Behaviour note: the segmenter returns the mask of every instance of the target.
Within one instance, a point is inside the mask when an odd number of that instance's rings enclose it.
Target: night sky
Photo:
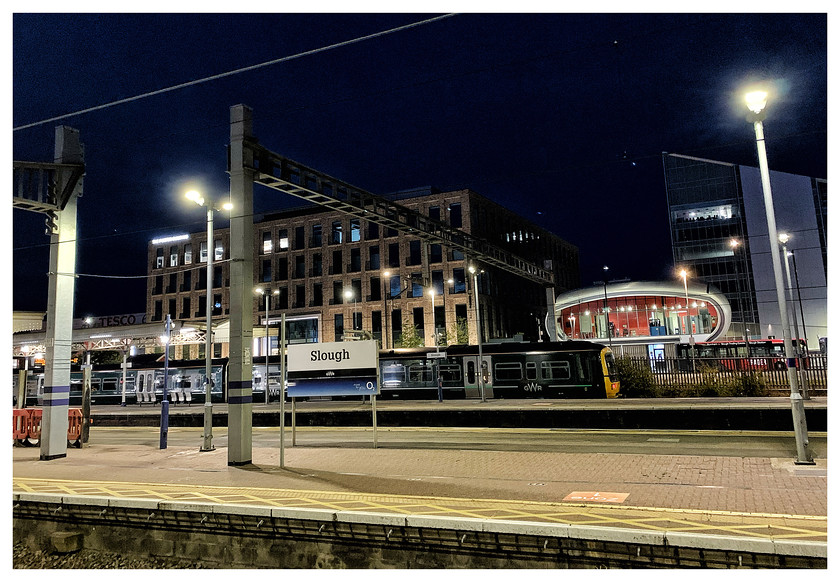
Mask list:
[[[379,195],[427,185],[445,190],[470,188],[579,246],[583,287],[602,278],[602,265],[609,265],[611,276],[647,280],[673,276],[661,155],[664,151],[747,165],[757,166],[753,131],[737,92],[749,81],[773,79],[779,93],[769,105],[765,125],[770,169],[822,178],[827,173],[827,19],[825,14],[624,14],[460,14],[415,27],[176,90],[25,128],[44,120],[427,20],[437,14],[272,14],[224,15],[154,14],[14,14],[13,21],[13,159],[52,162],[55,125],[78,128],[87,154],[84,194],[79,203],[78,273],[124,277],[145,275],[147,241],[159,235],[203,231],[205,212],[182,201],[182,185],[195,178],[219,198],[227,194],[226,153],[230,106],[243,103],[253,108],[255,134],[264,147]],[[43,215],[13,211],[14,310],[46,310],[48,254]],[[81,277],[77,283],[76,316],[145,312],[145,280]],[[266,212],[301,205],[301,201],[258,186],[255,190],[255,211]]]

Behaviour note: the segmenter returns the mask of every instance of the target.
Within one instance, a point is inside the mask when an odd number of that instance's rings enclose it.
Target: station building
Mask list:
[[[275,354],[279,344],[278,331],[281,314],[286,316],[289,343],[340,341],[353,338],[375,338],[385,347],[399,347],[409,335],[428,346],[478,342],[471,265],[481,273],[477,278],[482,341],[517,336],[527,340],[547,339],[545,320],[550,310],[543,287],[496,268],[476,263],[457,250],[425,243],[418,237],[322,207],[308,206],[262,217],[254,223],[254,287],[261,287],[267,295],[254,295],[253,316],[256,357],[265,354],[265,323],[269,323],[269,351]],[[167,314],[184,325],[204,329],[207,305],[206,264],[208,247],[212,246],[214,277],[211,301],[217,356],[228,356],[224,342],[229,311],[229,229],[218,229],[209,246],[205,232],[183,234],[152,239],[148,247],[147,322],[162,322]],[[556,292],[561,293],[579,286],[578,248],[471,190],[443,192],[426,187],[387,196],[401,205],[483,239],[530,262],[552,269]],[[187,345],[176,357],[204,358],[204,344]],[[427,290],[434,289],[434,299]]]

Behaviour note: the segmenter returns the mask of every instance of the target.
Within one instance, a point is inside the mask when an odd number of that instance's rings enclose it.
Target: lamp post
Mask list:
[[[791,312],[794,328],[795,337],[798,343],[800,337],[796,309],[794,305],[793,290],[791,278],[790,267],[788,258],[790,255],[786,245],[791,236],[785,233],[779,233],[779,240],[782,245],[782,253],[784,257],[784,263],[788,294],[788,299],[791,305]],[[809,399],[808,383],[803,366],[800,347],[798,344],[794,346],[794,352],[798,361],[798,370],[801,375],[801,392],[804,399]]]
[[[774,242],[778,237],[776,226],[763,126],[764,111],[768,95],[766,91],[759,90],[750,92],[745,95],[748,108],[752,113],[752,119],[754,127],[766,216],[777,299],[783,334],[793,420],[797,452],[796,464],[815,464],[808,449],[807,427],[802,396],[799,391],[798,382],[795,370],[790,369],[794,364],[794,357],[788,322],[787,309],[783,291],[781,264],[778,245]]]
[[[165,350],[164,360],[163,393],[161,405],[161,413],[160,436],[159,449],[167,449],[168,439],[169,405],[168,396],[169,348],[170,344],[172,324],[170,314],[167,314],[165,321],[165,328],[164,333],[160,338]]]
[[[482,342],[481,322],[479,305],[478,280],[478,275],[484,270],[478,270],[475,266],[471,265],[468,269],[473,276],[473,286],[475,303],[476,326],[478,349],[478,373],[479,389],[482,402],[486,402],[484,390],[483,365]]]
[[[355,330],[356,298],[353,289],[345,289],[343,295],[346,300],[353,299],[353,310],[351,314],[351,328],[354,332]]]
[[[807,333],[802,302],[796,262],[795,252],[791,249],[790,254],[793,264],[793,268],[798,300],[800,314],[803,327],[803,338],[805,343],[804,348],[804,353],[807,358],[808,352],[808,346]]]
[[[258,287],[255,290],[256,293],[264,296],[265,302],[265,336],[266,340],[265,355],[265,382],[264,386],[265,394],[265,404],[269,404],[269,357],[270,349],[269,326],[269,294],[279,295],[279,288],[270,293],[268,291]]]
[[[186,198],[200,206],[204,206],[206,201],[207,215],[207,258],[206,291],[207,295],[205,304],[206,316],[205,345],[205,382],[204,425],[203,439],[200,451],[211,451],[215,449],[212,443],[212,399],[211,395],[212,389],[212,304],[214,243],[213,238],[213,210],[231,210],[232,204],[226,203],[220,207],[216,207],[204,198],[202,194],[196,190],[191,190],[186,193]]]
[[[746,318],[744,313],[743,300],[741,292],[738,250],[741,242],[737,239],[734,238],[729,241],[730,248],[731,247],[734,259],[736,279],[736,290],[738,302],[738,306],[742,316],[742,328],[744,331],[745,342],[747,341],[745,329],[746,329]]]
[[[390,287],[389,283],[391,273],[387,270],[383,272],[383,296],[385,317],[384,328],[384,332],[385,332],[383,345],[384,349],[389,349],[389,329],[391,325],[391,319],[388,307],[388,297],[390,294]]]
[[[568,318],[571,323],[571,332],[572,330],[571,336],[573,340],[575,336],[575,316],[573,312]]]
[[[609,346],[612,348],[612,344],[611,340],[612,334],[610,329],[610,325],[608,309],[607,282],[607,272],[609,269],[608,265],[603,267],[604,274],[604,278],[603,282],[604,288],[604,308],[603,306],[605,323],[606,332],[608,339]]]

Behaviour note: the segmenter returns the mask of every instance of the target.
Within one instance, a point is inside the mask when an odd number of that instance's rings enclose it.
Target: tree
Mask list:
[[[420,335],[416,325],[404,325],[401,340],[401,347],[407,348],[414,347],[422,347],[424,344],[424,340]]]

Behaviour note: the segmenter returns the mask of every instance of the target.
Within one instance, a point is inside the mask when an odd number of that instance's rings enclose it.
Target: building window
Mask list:
[[[191,279],[192,271],[186,270],[188,271],[184,271],[182,284],[180,290],[183,292],[190,291],[192,287],[192,283]]]
[[[378,244],[373,246],[369,247],[369,270],[380,270],[380,254]]]
[[[262,233],[263,242],[262,240],[262,254],[270,254],[273,250],[273,244],[270,230]]]
[[[199,261],[203,263],[207,263],[207,241],[202,241],[200,244]]]
[[[279,293],[276,300],[275,304],[277,309],[281,310],[288,309],[288,291],[286,287],[282,287],[278,289]]]
[[[359,242],[361,239],[361,227],[359,219],[351,219],[350,224],[350,242]]]
[[[198,275],[195,284],[195,290],[201,290],[206,288],[207,267],[199,268]]]
[[[155,268],[163,268],[165,265],[164,253],[164,249],[162,247],[156,249],[156,255]]]
[[[431,244],[429,248],[429,262],[433,264],[442,263],[442,246],[439,244]]]
[[[390,277],[389,287],[390,293],[390,298],[395,298],[399,296],[402,291],[401,284],[401,280],[399,276]]]
[[[421,240],[412,240],[409,244],[409,254],[408,265],[414,266],[422,264],[421,244]]]
[[[184,247],[184,263],[185,265],[190,264],[192,264],[192,248],[190,243],[186,243]]]
[[[396,268],[400,267],[399,252],[399,243],[390,243],[388,247],[388,252],[389,256],[388,259],[388,263],[389,267]]]
[[[432,282],[432,286],[434,290],[436,296],[440,296],[444,294],[444,288],[443,271],[436,270],[431,272]]]
[[[182,309],[179,318],[183,319],[187,319],[192,317],[191,310],[191,301],[189,297],[184,297],[182,300]]]
[[[294,250],[300,250],[305,248],[305,230],[303,226],[295,227],[295,231]]]
[[[322,246],[322,226],[319,222],[318,224],[312,224],[312,230],[311,234],[310,247],[318,247]]]
[[[294,308],[301,308],[306,307],[306,289],[305,285],[296,285],[295,290],[295,301]]]
[[[300,255],[295,257],[295,269],[294,278],[304,278],[306,274],[306,268],[305,259],[306,259],[305,255]]]
[[[343,283],[340,281],[333,281],[333,297],[330,304],[337,305],[343,303]]]
[[[278,260],[278,268],[276,278],[276,280],[281,281],[288,280],[289,267],[289,263],[288,258],[284,256]]]
[[[459,228],[462,226],[462,212],[460,203],[453,203],[449,205],[449,214],[450,224],[452,227]]]
[[[212,315],[222,315],[222,298],[221,294],[213,294],[213,304]]]
[[[377,223],[367,222],[368,227],[367,236],[367,240],[374,240],[379,238],[380,235],[379,226]]]
[[[349,272],[361,272],[361,249],[357,247],[351,249],[350,264]]]
[[[162,320],[162,301],[157,299],[154,303],[153,315],[153,319],[158,321]]]
[[[220,260],[224,259],[224,249],[221,238],[214,241],[214,260]]]
[[[163,277],[160,275],[156,275],[154,281],[153,294],[158,295],[163,293]]]
[[[465,270],[462,268],[454,268],[453,271],[453,292],[457,294],[466,292],[466,283]]]
[[[420,273],[412,273],[411,278],[412,289],[411,296],[414,298],[422,298],[424,293],[424,289],[422,283],[422,277]]]
[[[175,293],[177,290],[177,274],[172,272],[169,276],[166,291],[166,293]],[[174,315],[174,309],[169,312]]]
[[[342,226],[341,221],[334,221],[332,224],[330,238],[330,244],[342,244]]]
[[[287,250],[289,247],[288,229],[281,229],[278,234],[278,245],[279,249],[283,250]]]
[[[380,301],[382,298],[382,283],[379,277],[370,277],[370,301]]]
[[[322,253],[314,253],[313,255],[312,276],[322,276],[323,272],[322,257]]]
[[[334,315],[334,323],[335,333],[334,337],[335,341],[342,341],[344,332],[344,315],[339,313]]]
[[[262,264],[260,280],[263,282],[271,282],[271,259],[262,260]]]
[[[320,283],[315,283],[313,286],[313,291],[312,306],[323,306],[323,285]]]
[[[223,269],[220,265],[213,269],[213,284],[214,288],[221,288],[222,286],[223,273]]]
[[[440,207],[438,206],[430,206],[429,209],[429,218],[436,221],[440,221]]]
[[[173,245],[170,249],[170,261],[169,266],[172,267],[178,266],[178,247]]]
[[[331,272],[331,274],[342,274],[342,254],[341,250],[334,250],[333,253]]]

